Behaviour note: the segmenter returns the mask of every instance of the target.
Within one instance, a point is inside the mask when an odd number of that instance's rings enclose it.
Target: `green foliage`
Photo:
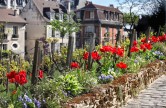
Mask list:
[[[61,83],[61,79],[59,82],[59,80],[57,77],[53,79],[46,79],[45,81],[41,82],[39,82],[39,84],[35,86],[34,87],[33,92],[34,90],[33,95],[36,97],[43,99],[45,99],[47,104],[45,105],[49,108],[59,108],[61,104],[61,103],[65,102],[66,98],[67,100],[67,95],[66,97],[64,90],[63,92],[64,88],[64,85],[62,81]]]
[[[124,23],[133,24],[131,23],[136,24],[137,24],[139,20],[139,16],[133,13],[129,14],[131,13],[124,13],[123,15],[124,19]]]
[[[79,30],[80,24],[76,22],[72,19],[74,15],[72,14],[64,14],[64,18],[63,21],[58,20],[54,20],[49,23],[51,24],[53,29],[60,32],[61,34],[62,42],[63,44],[63,39],[66,34],[68,33],[70,35],[74,32],[80,31]]]
[[[62,84],[63,86],[64,84],[64,88],[63,88],[69,95],[74,96],[75,96],[81,93],[83,89],[82,85],[79,83],[77,77],[73,75],[67,74],[64,76],[60,76],[60,81]]]

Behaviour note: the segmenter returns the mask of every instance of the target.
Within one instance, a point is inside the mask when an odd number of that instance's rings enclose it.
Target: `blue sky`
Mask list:
[[[110,6],[108,5],[112,4],[116,7],[118,3],[117,4],[117,0],[88,0],[91,1],[96,4],[107,6]]]

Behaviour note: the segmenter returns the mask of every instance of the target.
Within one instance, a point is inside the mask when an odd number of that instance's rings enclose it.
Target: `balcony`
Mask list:
[[[13,34],[11,39],[18,39],[19,37],[19,35],[17,34]]]

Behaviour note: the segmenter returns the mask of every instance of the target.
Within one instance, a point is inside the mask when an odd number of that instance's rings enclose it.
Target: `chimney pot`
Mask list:
[[[114,8],[114,5],[112,4],[109,5],[111,6],[109,7]]]
[[[14,16],[18,15],[17,14],[17,10],[14,10]]]

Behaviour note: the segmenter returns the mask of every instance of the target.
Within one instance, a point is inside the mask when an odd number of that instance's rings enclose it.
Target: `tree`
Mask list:
[[[57,19],[56,19],[52,21],[51,21],[50,25],[51,24],[53,29],[60,32],[62,40],[62,44],[63,42],[64,37],[68,32],[69,36],[74,32],[77,32],[79,30],[80,24],[74,21],[73,18],[74,15],[72,14],[64,14],[64,18],[63,21],[61,21]]]
[[[130,32],[133,27],[138,21],[139,17],[137,16],[141,13],[139,13],[141,8],[143,7],[141,7],[142,3],[140,0],[118,0],[119,4],[119,8],[123,11],[125,12],[124,17],[124,27],[127,22],[130,26]]]
[[[2,53],[3,47],[4,35],[5,35],[4,32],[4,25],[2,24],[0,24],[0,64],[2,60]]]
[[[123,15],[124,21],[123,19],[124,23],[123,21],[124,25],[125,29],[126,28],[126,24],[127,24],[131,25],[130,29],[130,31],[133,26],[138,24],[139,16],[134,14],[135,13],[128,14],[130,13],[124,13]]]
[[[154,31],[154,32],[158,32],[159,27],[166,27],[164,26],[166,22],[166,12],[165,1],[163,0],[159,0],[161,1],[157,3],[159,3],[158,6],[159,7],[156,7],[150,15],[146,15],[142,16],[143,17],[139,20],[137,28],[138,33],[139,32],[145,32],[145,30],[149,27],[147,26],[151,26]],[[165,31],[164,29],[161,31]]]

